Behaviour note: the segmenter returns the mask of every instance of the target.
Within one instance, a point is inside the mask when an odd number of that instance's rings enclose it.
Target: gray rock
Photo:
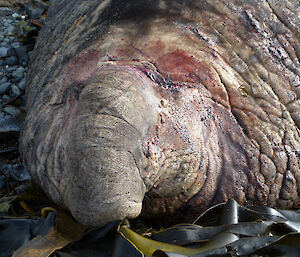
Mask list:
[[[7,82],[7,78],[8,77],[4,76],[0,79],[0,84]]]
[[[3,26],[7,27],[11,25],[8,21],[9,20],[6,20],[3,22]]]
[[[16,48],[20,47],[20,43],[18,42],[14,42],[13,44],[12,42],[12,47],[15,48]]]
[[[27,67],[28,65],[28,61],[21,61],[21,64],[23,67]]]
[[[16,119],[11,117],[11,116],[4,113],[5,112],[0,112],[0,134],[1,132],[10,131],[15,131],[17,132],[21,130],[22,125],[22,121]]]
[[[11,99],[12,98],[7,95],[3,95],[2,98],[4,101]]]
[[[15,97],[20,95],[21,93],[20,89],[17,87],[19,86],[13,85],[11,87],[11,95]]]
[[[26,70],[22,67],[18,67],[15,71],[12,72],[13,79],[14,78],[17,80],[21,80],[24,76],[24,70]]]
[[[14,56],[9,56],[11,57],[7,57],[5,60],[5,64],[10,65],[10,66],[15,65],[19,63],[18,59]]]
[[[8,43],[6,42],[2,42],[0,45],[2,47],[8,47]]]
[[[20,82],[18,86],[22,91],[25,91],[26,85],[26,78],[23,78]]]
[[[0,78],[2,78],[7,75],[7,71],[6,73],[5,69],[1,68],[3,69],[0,69]]]
[[[14,26],[10,25],[9,25],[6,30],[8,33],[12,33],[14,30]]]
[[[14,69],[15,71],[18,66],[8,66],[7,64],[6,71],[10,73],[14,71]]]
[[[17,181],[21,182],[26,181],[31,179],[31,178],[27,170],[23,165],[19,164],[13,164],[15,165],[11,165],[10,176],[14,178]]]
[[[13,10],[7,7],[0,7],[0,15],[3,16],[11,16],[13,14]]]
[[[12,47],[11,47],[8,49],[7,56],[13,56],[17,57],[17,54],[14,48]]]
[[[8,52],[8,48],[2,46],[1,48],[0,46],[0,57],[6,57]]]
[[[10,115],[14,117],[16,117],[20,115],[20,110],[14,106],[8,106],[4,108],[4,112],[5,112]]]
[[[10,82],[7,82],[0,84],[0,93],[1,95],[7,92],[11,85],[11,83]]]

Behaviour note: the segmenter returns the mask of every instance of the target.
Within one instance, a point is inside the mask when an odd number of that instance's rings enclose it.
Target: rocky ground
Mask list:
[[[48,4],[42,1],[34,1],[23,4],[23,1],[19,1],[18,5],[0,4],[0,197],[17,194],[21,193],[31,179],[20,158],[18,150],[18,141],[19,135],[25,115],[25,99],[26,75],[29,61],[34,47],[35,39],[42,24]]]

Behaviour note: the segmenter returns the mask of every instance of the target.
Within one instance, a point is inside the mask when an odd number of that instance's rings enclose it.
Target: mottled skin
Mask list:
[[[68,209],[77,220],[89,226],[100,226],[112,220],[136,217],[141,211],[145,217],[183,217],[188,220],[198,213],[215,204],[234,197],[240,204],[251,205],[259,204],[284,208],[290,208],[300,203],[300,131],[300,72],[299,68],[300,48],[300,3],[293,0],[190,0],[153,0],[149,1],[91,0],[55,0],[48,13],[48,19],[40,35],[33,55],[28,78],[27,103],[28,113],[21,141],[21,152],[34,179],[54,201]]]

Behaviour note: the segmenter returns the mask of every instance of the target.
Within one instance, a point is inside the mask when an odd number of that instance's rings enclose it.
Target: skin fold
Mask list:
[[[48,14],[47,21],[40,34],[33,55],[28,75],[27,96],[27,115],[20,143],[21,153],[33,178],[56,203],[69,210],[77,221],[90,226],[101,226],[112,220],[137,217],[141,212],[144,218],[190,221],[198,214],[213,205],[234,198],[238,203],[250,206],[257,204],[283,208],[291,208],[299,205],[300,175],[300,79],[299,75],[300,39],[300,5],[297,1],[253,0],[207,0],[181,1],[177,0],[137,1],[104,0],[100,1],[57,1],[53,2]]]

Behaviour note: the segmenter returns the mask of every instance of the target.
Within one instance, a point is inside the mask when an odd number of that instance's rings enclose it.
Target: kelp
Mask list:
[[[42,218],[36,220],[30,219],[10,219],[0,220],[0,257],[8,257],[12,255],[14,251],[30,241],[33,238],[40,235],[44,235],[48,232],[49,228],[53,226],[55,216],[52,212],[46,219]]]
[[[112,222],[101,228],[91,229],[82,226],[74,221],[70,216],[61,214],[57,212],[54,224],[46,234],[33,237],[30,242],[28,235],[20,230],[19,235],[24,235],[24,239],[17,242],[24,242],[23,246],[12,256],[38,256],[71,257],[85,256],[98,257],[119,257],[123,256],[134,257],[159,257],[163,256],[174,257],[183,257],[190,256],[194,257],[215,256],[299,256],[300,250],[300,212],[296,210],[280,210],[268,207],[245,207],[238,205],[233,199],[227,202],[217,205],[209,209],[198,217],[193,224],[179,224],[169,228],[153,232],[149,228],[146,233],[141,233],[139,228],[131,227],[127,220]],[[0,230],[2,239],[9,230]],[[24,230],[28,229],[28,224],[24,223]],[[6,220],[6,224],[16,221]],[[64,230],[60,229],[63,223]],[[8,233],[8,238],[13,238]],[[20,243],[12,246],[20,246]]]

